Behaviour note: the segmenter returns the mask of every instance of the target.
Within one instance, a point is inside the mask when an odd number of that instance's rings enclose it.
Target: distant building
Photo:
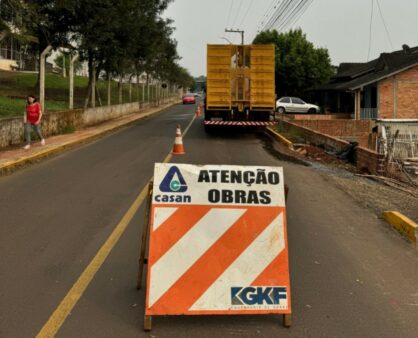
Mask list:
[[[382,53],[379,58],[366,63],[342,63],[338,68],[337,73],[328,84],[318,86],[314,88],[316,99],[327,112],[334,113],[351,113],[354,119],[418,119],[418,47],[411,48],[405,45],[402,50],[389,53]]]
[[[37,71],[38,63],[38,57],[33,46],[34,45],[23,44],[16,38],[20,33],[18,28],[14,24],[15,15],[11,7],[5,2],[0,1],[0,15],[3,21],[5,21],[10,29],[10,34],[8,31],[0,32],[0,70],[22,70]],[[46,67],[47,71],[52,71],[52,64],[47,63]]]
[[[206,78],[205,76],[201,76],[197,78],[195,78],[196,90],[196,92],[202,92],[206,90]]]

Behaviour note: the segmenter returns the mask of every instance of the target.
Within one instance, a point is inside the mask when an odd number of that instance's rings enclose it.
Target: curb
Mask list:
[[[273,137],[274,139],[288,147],[289,149],[294,150],[294,146],[292,142],[279,133],[275,131],[270,127],[268,128],[266,128],[266,133]]]
[[[118,124],[107,128],[95,134],[91,135],[85,136],[77,140],[70,141],[51,148],[43,150],[22,158],[4,163],[0,165],[0,176],[5,174],[9,174],[21,167],[29,163],[37,162],[43,159],[62,152],[67,149],[69,149],[79,145],[93,141],[119,129],[126,127],[138,121],[153,115],[161,112],[179,103],[180,102],[175,102],[147,112],[142,113],[136,118],[125,123]]]
[[[413,221],[407,217],[400,213],[395,211],[387,211],[383,213],[384,219],[403,235],[408,238],[411,243],[418,247],[418,224]]]

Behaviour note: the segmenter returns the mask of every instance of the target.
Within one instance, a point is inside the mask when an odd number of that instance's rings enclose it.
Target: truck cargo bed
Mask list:
[[[235,111],[238,113],[242,113],[246,111],[274,111],[275,107],[275,49],[274,45],[208,45],[207,54],[207,81],[206,110],[211,111]]]

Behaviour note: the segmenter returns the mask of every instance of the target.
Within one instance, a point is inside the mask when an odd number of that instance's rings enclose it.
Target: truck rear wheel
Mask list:
[[[205,132],[209,134],[213,133],[213,126],[208,125],[204,125],[204,128]]]

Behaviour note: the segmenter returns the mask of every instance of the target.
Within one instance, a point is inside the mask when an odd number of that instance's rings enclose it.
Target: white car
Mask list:
[[[276,110],[280,113],[302,113],[315,114],[320,112],[320,107],[316,105],[310,104],[305,102],[299,98],[295,97],[283,97],[276,101]]]

